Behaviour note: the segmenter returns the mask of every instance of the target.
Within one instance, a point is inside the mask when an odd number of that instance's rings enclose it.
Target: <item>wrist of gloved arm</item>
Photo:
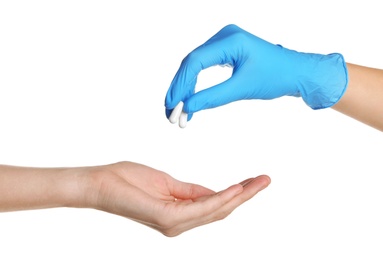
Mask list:
[[[331,107],[339,101],[345,92],[348,84],[348,75],[346,63],[343,56],[338,53],[334,53],[326,55],[318,54],[304,53],[305,57],[308,61],[302,64],[300,69],[305,73],[299,77],[299,79],[297,83],[300,94],[305,103],[314,110]]]

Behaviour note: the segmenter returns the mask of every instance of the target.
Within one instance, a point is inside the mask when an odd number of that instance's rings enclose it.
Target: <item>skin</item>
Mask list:
[[[114,164],[89,167],[57,168],[35,168],[0,165],[0,212],[49,208],[58,207],[91,208],[125,217],[154,229],[166,236],[173,237],[193,228],[226,218],[236,208],[251,198],[270,184],[270,178],[266,175],[250,178],[219,192],[214,191],[199,185],[179,181],[164,172],[139,164],[131,162],[119,162]]]
[[[349,76],[349,83],[346,91],[343,97],[332,108],[363,123],[368,125],[381,131],[383,131],[383,70],[347,63],[347,67]]]

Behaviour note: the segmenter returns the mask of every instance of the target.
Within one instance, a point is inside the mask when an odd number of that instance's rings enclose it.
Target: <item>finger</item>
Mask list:
[[[214,205],[219,207],[213,207],[207,204],[205,204],[212,207],[208,210],[210,211],[205,211],[205,215],[200,217],[199,225],[207,224],[212,222],[226,218],[230,214],[239,206],[265,188],[270,184],[270,179],[267,175],[263,175],[255,178],[250,178],[240,183],[240,185],[234,185],[225,190],[218,193],[217,194],[221,196],[223,195],[226,197],[221,197],[220,203],[222,204],[217,203]],[[227,192],[234,187],[242,187],[242,190],[232,197],[229,197],[234,194],[231,194]]]
[[[211,194],[207,197],[201,197],[197,199],[195,203],[191,204],[189,210],[191,210],[197,214],[199,218],[204,217],[202,216],[208,217],[214,212],[218,211],[222,207],[243,191],[243,185],[236,184],[229,187],[228,188],[217,193]]]
[[[245,202],[252,198],[259,192],[266,188],[271,182],[271,180],[269,176],[265,175],[258,176],[258,177],[246,180],[240,184],[243,186],[243,191],[231,200],[220,209],[221,211],[226,212],[227,215],[231,213],[236,208]]]
[[[249,178],[239,183],[241,185],[244,187],[250,183],[255,179],[253,178]]]
[[[192,203],[185,205],[182,211],[182,214],[177,214],[175,217],[178,219],[174,222],[178,223],[174,228],[175,230],[184,231],[216,221],[224,217],[218,216],[217,218],[217,212],[222,212],[221,208],[231,200],[238,194],[243,191],[243,186],[236,184],[218,193],[213,194],[206,196],[200,197]]]
[[[162,232],[172,236],[178,235],[187,230],[223,219],[227,216],[238,206],[264,188],[270,183],[270,178],[267,176],[258,176],[260,177],[247,179],[239,184],[233,185],[226,189],[217,193],[215,193],[201,186],[181,182],[174,186],[174,190],[180,192],[177,194],[183,194],[187,197],[192,197],[196,199],[195,203],[181,204],[171,204],[178,208],[178,213],[171,216],[175,219],[171,221],[176,225],[171,225],[171,227],[162,231]],[[241,194],[245,192],[248,193],[243,196]],[[185,188],[190,191],[185,193]],[[199,194],[203,196],[198,196]]]
[[[201,110],[213,108],[220,106],[225,105],[232,102],[248,98],[248,94],[244,90],[246,89],[238,79],[237,75],[233,75],[232,77],[225,81],[209,88],[200,91],[190,96],[188,99],[184,100],[184,105],[183,109],[187,114],[192,114]]]
[[[229,208],[225,205],[230,205],[230,202],[234,200],[241,195],[245,188],[249,185],[258,187],[257,190],[261,189],[259,186],[263,187],[267,185],[269,178],[251,178],[244,181],[239,184],[233,185],[226,189],[217,193],[201,197],[195,196],[191,196],[199,198],[192,203],[182,206],[183,210],[174,216],[177,219],[173,221],[178,224],[172,227],[172,232],[175,234],[179,234],[187,230],[223,219],[233,211],[235,207],[241,204],[241,203],[232,204]],[[196,185],[195,188],[199,189],[201,186]],[[206,192],[205,188],[202,189]]]
[[[232,66],[234,64],[234,60],[232,56],[227,54],[233,52],[229,49],[232,48],[230,44],[226,44],[223,42],[213,42],[209,41],[194,50],[185,57],[181,64],[181,65],[172,81],[165,98],[165,106],[167,110],[167,115],[170,115],[172,109],[181,101],[183,101],[194,93],[198,75],[202,70],[215,65],[221,65],[228,64]]]
[[[170,236],[175,236],[180,234],[186,231],[194,228],[200,226],[213,222],[217,220],[217,218],[210,216],[219,209],[239,193],[243,190],[242,186],[237,184],[232,186],[225,190],[219,193],[215,193],[207,196],[199,197],[200,201],[192,203],[186,204],[171,204],[178,208],[177,213],[170,216],[174,219],[171,222],[175,224],[161,231],[162,233]]]
[[[270,185],[271,181],[270,177],[266,175],[260,175],[260,176],[253,178],[248,179],[240,183],[244,188],[244,190],[240,197],[248,199],[254,196],[255,194],[264,189],[269,185]]]

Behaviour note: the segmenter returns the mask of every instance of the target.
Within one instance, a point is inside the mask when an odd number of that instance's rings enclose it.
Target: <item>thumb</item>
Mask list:
[[[246,98],[246,94],[241,90],[240,83],[235,76],[233,76],[225,81],[209,88],[200,91],[190,96],[184,103],[183,111],[189,114],[193,114],[194,113],[202,110],[207,109],[218,107],[238,100]]]

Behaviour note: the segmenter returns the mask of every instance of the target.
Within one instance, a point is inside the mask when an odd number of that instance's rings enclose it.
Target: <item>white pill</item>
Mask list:
[[[173,124],[177,122],[178,121],[182,111],[183,107],[183,103],[181,100],[173,110],[169,118],[169,121]]]
[[[184,128],[186,127],[187,123],[188,114],[182,111],[180,116],[179,119],[179,127]]]

